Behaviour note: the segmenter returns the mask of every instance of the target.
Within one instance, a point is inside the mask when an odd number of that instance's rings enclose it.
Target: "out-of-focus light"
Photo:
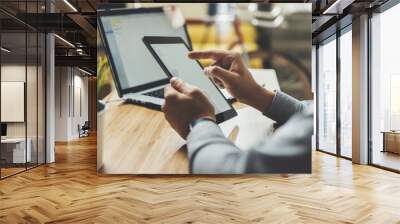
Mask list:
[[[74,12],[78,12],[78,11],[68,0],[64,0],[64,3],[68,5]]]
[[[258,8],[257,3],[249,3],[248,8],[248,9],[250,12],[254,12],[257,11]]]
[[[1,51],[3,51],[7,53],[10,53],[12,51],[6,48],[2,47],[1,46]]]
[[[251,22],[254,26],[257,26],[271,29],[273,28],[277,28],[284,24],[285,19],[284,18],[283,16],[278,16],[278,17],[271,21],[255,19],[252,19]]]
[[[78,67],[78,71],[79,70],[84,73],[90,76],[91,76],[94,75],[89,72],[85,70]]]
[[[65,39],[60,36],[56,34],[53,35],[63,42],[73,48],[75,48],[75,45]]]
[[[340,8],[342,8],[346,6],[347,5],[351,4],[354,1],[352,0],[337,0],[325,10],[324,11],[322,14],[340,14],[343,12],[339,12]]]
[[[230,22],[234,20],[234,15],[226,14],[218,14],[220,15],[216,15],[215,19],[217,23],[220,22]]]

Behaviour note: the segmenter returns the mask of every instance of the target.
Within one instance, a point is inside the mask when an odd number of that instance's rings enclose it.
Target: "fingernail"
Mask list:
[[[204,70],[206,74],[209,74],[210,72],[210,66],[209,66],[204,69]]]
[[[173,77],[173,79],[172,77],[170,81],[171,85],[176,86],[180,81],[180,79],[176,77]]]

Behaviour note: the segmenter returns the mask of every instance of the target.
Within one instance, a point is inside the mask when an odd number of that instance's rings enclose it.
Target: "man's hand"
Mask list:
[[[210,102],[207,97],[200,89],[185,82],[181,80],[176,78],[172,78],[170,82],[171,85],[166,87],[164,93],[165,102],[162,108],[166,119],[170,124],[173,129],[185,140],[189,132],[189,124],[193,121],[197,119],[206,117],[215,120],[214,109],[213,105]]]
[[[268,108],[271,103],[275,93],[269,91],[258,85],[247,68],[239,53],[230,51],[216,50],[211,50],[209,51],[193,51],[188,54],[189,58],[194,59],[212,59],[216,62],[210,66],[205,68],[205,73],[209,76],[220,86],[226,87],[230,94],[238,100],[255,108],[262,112],[263,112]]]

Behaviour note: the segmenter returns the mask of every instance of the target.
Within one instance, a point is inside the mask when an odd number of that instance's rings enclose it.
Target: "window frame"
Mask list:
[[[373,163],[373,137],[372,122],[373,124],[372,117],[373,116],[372,109],[372,96],[373,92],[372,83],[372,75],[373,77],[372,70],[372,38],[372,20],[375,14],[379,14],[383,13],[388,10],[397,5],[400,4],[400,0],[389,0],[384,3],[378,7],[372,10],[368,11],[368,29],[367,33],[368,43],[368,57],[367,80],[368,84],[367,89],[368,89],[367,104],[368,109],[367,113],[368,125],[367,123],[368,146],[367,159],[368,165],[379,168],[385,170],[397,173],[400,173],[400,170],[399,170],[385,166],[379,164]]]
[[[320,40],[316,45],[316,91],[317,92],[315,101],[316,105],[316,114],[315,112],[316,120],[316,150],[327,154],[342,158],[349,160],[352,160],[352,158],[342,155],[341,150],[341,123],[340,112],[341,96],[340,92],[341,76],[341,68],[340,62],[341,58],[340,51],[340,37],[348,32],[352,32],[352,22],[349,23],[339,29],[334,33],[324,39]],[[319,123],[320,115],[319,106],[320,100],[318,94],[320,90],[320,79],[319,68],[320,64],[319,57],[319,49],[321,44],[330,42],[331,41],[336,41],[336,94],[336,152],[332,153],[320,148],[319,137]],[[342,19],[348,21],[348,17]],[[337,22],[340,23],[341,19]]]
[[[47,35],[48,33],[39,30],[22,21],[15,17],[7,11],[1,8],[0,7],[1,12],[5,13],[10,16],[10,18],[16,21],[21,22],[23,26],[23,30],[20,30],[20,33],[25,35],[24,39],[25,45],[24,53],[25,51],[25,80],[24,111],[24,125],[25,133],[24,137],[25,141],[25,165],[23,170],[5,176],[2,172],[2,168],[0,165],[0,181],[13,176],[38,167],[47,163],[47,92],[47,42],[48,44]],[[28,136],[28,120],[27,103],[28,63],[28,34],[33,34],[36,38],[36,46],[35,50],[36,56],[36,60],[33,62],[36,67],[34,74],[36,75],[36,90],[34,94],[36,94],[36,122],[33,123],[36,125],[36,136],[32,137],[36,139],[37,143],[36,148],[36,162],[28,166],[27,158]],[[42,93],[43,98],[42,101],[43,117],[41,117],[43,124],[43,147],[42,151],[45,155],[41,155],[44,162],[39,162],[39,146],[38,142],[39,136],[39,97],[38,99],[39,91],[39,83],[38,79],[39,73],[38,66],[39,68],[39,34],[43,34],[41,40],[43,49],[41,49],[42,55],[42,60],[44,60],[43,66],[41,72],[44,91]],[[36,4],[36,12],[39,12],[39,0],[31,2]],[[2,34],[9,32],[1,30],[0,33],[0,47],[2,44]],[[1,81],[2,56],[0,52],[0,83]],[[25,4],[25,16],[27,16],[27,4]],[[48,12],[48,7],[46,7],[44,12]],[[0,158],[1,156],[1,144],[0,146]],[[1,104],[0,109],[1,111]]]

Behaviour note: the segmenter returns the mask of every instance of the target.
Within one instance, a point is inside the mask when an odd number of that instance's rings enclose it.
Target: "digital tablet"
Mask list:
[[[181,37],[171,37],[149,36],[143,37],[143,41],[149,50],[166,74],[171,77],[177,77],[188,83],[198,87],[208,96],[215,109],[216,121],[220,123],[238,115],[235,110],[223,95],[212,80],[207,77],[200,63],[196,60],[188,59],[189,48]]]

